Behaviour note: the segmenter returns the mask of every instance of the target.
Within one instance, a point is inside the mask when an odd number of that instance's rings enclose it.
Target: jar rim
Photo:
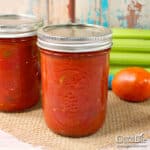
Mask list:
[[[96,51],[105,50],[110,48],[112,44],[112,34],[111,30],[102,26],[85,24],[56,24],[58,25],[53,25],[45,26],[39,29],[38,32],[38,41],[37,43],[39,47],[44,49],[61,52],[75,53],[80,52],[91,52]]]
[[[42,26],[43,22],[41,19],[38,19],[34,16],[30,15],[18,14],[20,15],[16,14],[3,14],[1,15],[0,16],[0,38],[15,38],[24,37],[33,36],[37,34],[37,32],[36,32],[38,28]]]

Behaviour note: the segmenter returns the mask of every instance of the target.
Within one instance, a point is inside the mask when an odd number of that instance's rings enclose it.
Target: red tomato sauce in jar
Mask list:
[[[41,61],[42,83],[42,99],[44,116],[47,124],[50,129],[57,133],[65,136],[78,137],[85,136],[93,133],[97,131],[103,124],[106,115],[107,95],[108,72],[109,68],[109,52],[111,45],[111,31],[102,27],[83,25],[69,25],[66,27],[62,25],[57,26],[53,26],[45,27],[39,31],[38,46],[39,44],[41,55]],[[89,29],[85,35],[93,36],[98,34],[101,37],[91,38],[83,37],[78,37],[79,31],[81,32],[81,27],[83,31],[84,28]],[[108,43],[103,43],[101,49],[99,43],[102,40],[101,35],[98,30],[104,29],[107,34],[106,38]],[[92,41],[93,45],[88,45]],[[65,34],[63,32],[65,28]],[[43,39],[47,37],[47,39]],[[46,40],[49,39],[50,41]]]
[[[4,32],[6,31],[0,32],[0,94],[0,111],[6,111],[10,112],[17,111],[21,111],[25,109],[35,105],[38,102],[40,94],[40,71],[38,59],[38,49],[36,45],[37,38],[36,35],[36,31],[23,32],[19,32],[15,31],[11,32],[12,28],[7,23],[7,27],[10,33],[8,33]],[[12,17],[10,16],[9,20]],[[14,15],[13,18],[14,20]],[[18,16],[17,19],[18,21]]]

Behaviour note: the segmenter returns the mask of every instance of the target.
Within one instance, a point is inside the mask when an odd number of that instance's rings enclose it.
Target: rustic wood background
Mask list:
[[[150,0],[4,0],[0,0],[0,14],[9,13],[20,13],[31,14],[39,16],[41,14],[45,21],[47,24],[47,22],[51,24],[58,23],[68,23],[75,20],[77,22],[95,24],[100,24],[105,26],[118,27],[142,28],[145,28],[150,29]],[[75,2],[75,16],[74,13],[73,8],[73,4],[71,4]],[[72,17],[74,16],[75,18]]]
[[[105,26],[118,27],[142,28],[150,28],[150,0],[98,0],[76,0],[75,8],[76,12],[75,14],[76,18],[75,17],[76,22],[87,23],[96,24],[100,24]],[[70,20],[68,12],[68,6],[70,1],[71,3],[71,0],[49,0],[49,23],[65,23],[70,22]]]

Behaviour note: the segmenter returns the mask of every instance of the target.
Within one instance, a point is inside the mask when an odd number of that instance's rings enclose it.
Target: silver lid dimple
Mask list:
[[[20,15],[14,14],[9,14],[5,15],[0,15],[0,38],[11,38],[26,37],[36,35],[37,32],[36,32],[38,28],[42,25],[42,21],[41,20],[36,18],[33,16]]]
[[[42,28],[38,31],[38,46],[44,49],[61,52],[75,53],[80,52],[89,52],[96,51],[105,50],[111,47],[112,43],[112,34],[111,30],[104,27],[95,25],[79,24],[66,24],[62,25],[56,25],[46,26]]]

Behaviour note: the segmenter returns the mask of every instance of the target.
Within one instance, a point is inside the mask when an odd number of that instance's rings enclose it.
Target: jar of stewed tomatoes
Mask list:
[[[95,132],[100,128],[101,128],[105,118],[106,112],[107,98],[107,94],[109,63],[109,53],[111,48],[112,42],[112,34],[110,30],[100,26],[89,25],[83,24],[70,24],[68,25],[58,25],[46,26],[42,28],[38,31],[38,45],[40,48],[41,59],[42,91],[42,99],[44,116],[47,124],[50,129],[55,132],[61,135],[75,137],[87,136]]]
[[[38,50],[36,44],[37,37],[36,34],[37,28],[43,23],[40,21],[33,17],[22,15],[9,14],[7,15],[0,15],[0,111],[20,111],[30,107],[34,105],[38,102],[40,93],[40,71],[38,57]]]

